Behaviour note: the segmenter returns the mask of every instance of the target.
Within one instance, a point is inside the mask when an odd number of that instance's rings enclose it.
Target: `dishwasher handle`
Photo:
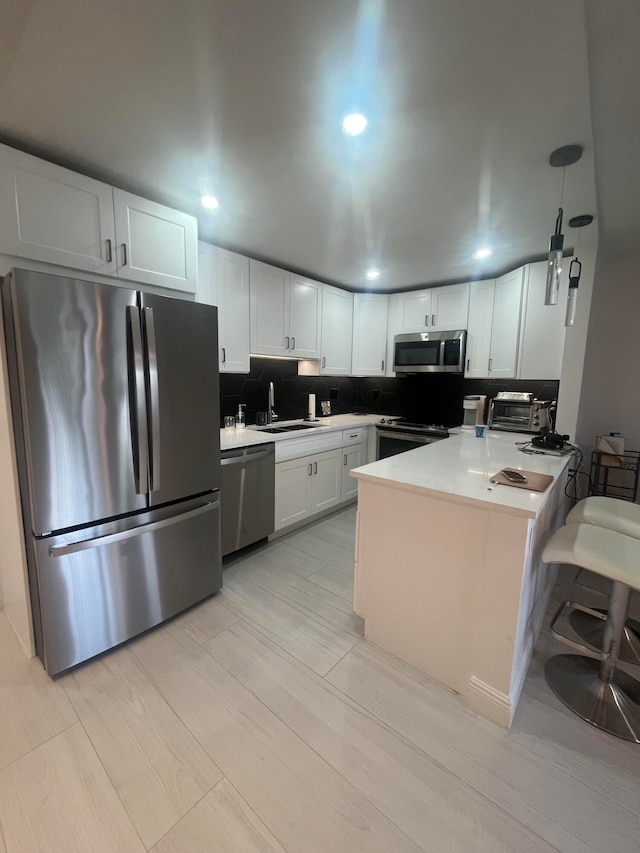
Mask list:
[[[233,465],[244,464],[248,462],[252,462],[260,459],[275,455],[275,448],[253,451],[248,453],[245,448],[239,451],[230,450],[222,452],[221,461],[220,465]]]

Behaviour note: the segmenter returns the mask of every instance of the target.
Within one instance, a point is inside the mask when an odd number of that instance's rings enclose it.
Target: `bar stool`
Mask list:
[[[628,741],[640,743],[640,683],[616,667],[622,635],[626,620],[631,589],[640,589],[640,540],[624,534],[594,525],[573,523],[560,528],[549,540],[541,558],[547,563],[565,563],[587,569],[612,580],[612,591],[604,631],[604,651],[599,654],[599,660],[577,655],[560,655],[550,658],[545,665],[545,674],[548,684],[561,701],[575,713],[596,727]],[[575,608],[591,614],[604,621],[605,617],[597,612],[566,600],[552,619],[551,631],[556,637],[577,650],[592,654],[590,650],[554,630],[555,624],[565,608]]]
[[[581,500],[568,514],[565,524],[585,523],[607,528],[640,539],[640,505],[619,499],[601,496],[593,496]],[[570,616],[570,622],[575,631],[589,644],[599,649],[603,649],[604,625],[602,620],[576,609]],[[627,618],[619,654],[619,660],[640,665],[640,622]],[[598,610],[601,615],[606,610]]]

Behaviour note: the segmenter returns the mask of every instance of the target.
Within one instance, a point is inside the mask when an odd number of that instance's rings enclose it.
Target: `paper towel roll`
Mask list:
[[[316,415],[315,416],[316,408],[316,394],[309,394],[308,399],[308,418],[311,420],[315,419]]]

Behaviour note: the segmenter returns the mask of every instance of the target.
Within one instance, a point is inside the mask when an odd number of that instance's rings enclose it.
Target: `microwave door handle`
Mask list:
[[[153,308],[144,307],[144,315],[147,349],[147,361],[151,427],[150,460],[150,492],[157,492],[160,488],[160,415],[157,352],[154,316]]]
[[[126,316],[131,343],[131,352],[129,358],[129,395],[131,403],[133,416],[131,421],[135,488],[137,494],[146,494],[148,490],[148,442],[144,362],[143,353],[141,322],[139,309],[135,306],[127,306]]]

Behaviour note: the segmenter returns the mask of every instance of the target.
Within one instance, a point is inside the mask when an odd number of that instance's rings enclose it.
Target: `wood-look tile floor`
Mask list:
[[[607,736],[573,716],[551,693],[541,674],[545,659],[562,648],[545,631],[541,635],[512,730],[508,733],[470,712],[458,697],[362,640],[362,623],[351,610],[355,508],[349,508],[287,537],[229,559],[222,592],[174,620],[52,682],[37,661],[25,660],[5,619],[0,613],[0,853],[137,853],[251,853],[257,851],[300,853],[402,853],[406,851],[563,851],[613,853],[640,849],[640,747]],[[564,584],[559,582],[553,598],[561,598]]]

